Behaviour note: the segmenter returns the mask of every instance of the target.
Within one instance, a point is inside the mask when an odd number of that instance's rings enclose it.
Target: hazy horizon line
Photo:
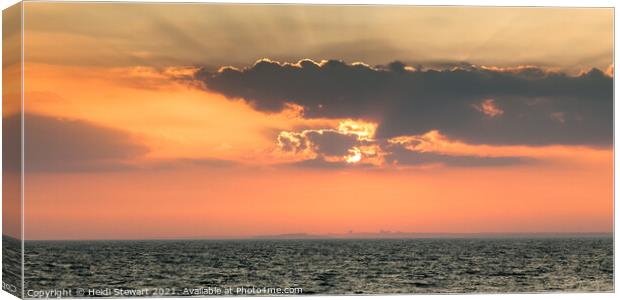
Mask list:
[[[307,233],[288,233],[264,235],[243,235],[213,236],[153,237],[127,238],[62,238],[40,239],[24,239],[24,241],[30,241],[34,242],[41,241],[172,241],[195,240],[211,240],[215,241],[220,240],[342,240],[373,239],[377,240],[384,239],[421,239],[444,238],[551,238],[574,237],[614,237],[614,231],[608,232],[473,232],[469,233],[449,232],[395,232],[385,231],[383,232],[362,232],[340,233],[317,234]],[[21,239],[8,235],[3,234],[2,237],[21,241]]]

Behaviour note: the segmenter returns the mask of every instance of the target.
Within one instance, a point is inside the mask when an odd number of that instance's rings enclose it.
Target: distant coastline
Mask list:
[[[318,235],[303,233],[297,233],[273,235],[268,235],[249,237],[255,239],[408,239],[431,238],[546,238],[591,237],[613,237],[613,233],[597,232],[544,232],[540,233],[526,232],[497,233],[493,232],[470,233],[428,232],[401,232],[382,231],[378,232],[351,232],[343,234],[334,234]]]
[[[50,241],[121,241],[178,240],[345,240],[368,239],[474,239],[531,238],[613,238],[613,232],[505,232],[452,233],[448,232],[401,232],[381,231],[379,232],[357,232],[318,234],[304,233],[288,233],[269,235],[233,236],[195,236],[161,237],[125,238],[103,238],[99,239],[87,238],[83,239],[73,238],[41,239],[26,239],[25,242]],[[20,239],[3,234],[3,239],[7,239],[19,241]]]

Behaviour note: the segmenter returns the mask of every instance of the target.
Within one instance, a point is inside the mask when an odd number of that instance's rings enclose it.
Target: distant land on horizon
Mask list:
[[[294,233],[271,235],[264,235],[251,237],[247,239],[404,239],[427,238],[491,238],[514,237],[580,237],[584,236],[595,237],[613,237],[613,232],[509,232],[505,233],[501,232],[454,233],[448,232],[415,232],[381,231],[379,232],[350,232],[342,234],[336,233],[331,233],[322,235],[303,233]]]
[[[91,239],[87,238],[83,239],[71,238],[73,239],[25,240],[28,241],[85,241],[142,240],[340,240],[371,239],[414,239],[437,238],[556,238],[579,237],[608,237],[613,238],[613,232],[487,232],[465,233],[437,232],[409,232],[387,231],[380,231],[378,232],[354,232],[340,233],[314,234],[302,232],[267,235],[239,236],[196,236],[174,237],[149,237],[129,239],[117,239],[113,238],[99,239]],[[11,236],[3,235],[3,238],[7,238],[16,240],[20,239]]]

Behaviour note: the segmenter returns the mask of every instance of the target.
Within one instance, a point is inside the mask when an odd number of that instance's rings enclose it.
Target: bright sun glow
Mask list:
[[[356,163],[362,160],[362,154],[360,149],[356,147],[354,147],[348,150],[350,154],[346,156],[345,157],[345,161],[348,163]]]

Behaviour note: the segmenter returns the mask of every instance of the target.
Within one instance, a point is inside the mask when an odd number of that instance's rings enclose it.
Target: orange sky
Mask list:
[[[280,163],[296,158],[281,157],[276,150],[275,129],[292,130],[300,126],[338,128],[334,121],[306,120],[292,113],[270,115],[252,110],[248,105],[161,79],[154,90],[148,84],[150,75],[136,75],[130,70],[107,70],[30,64],[27,68],[26,110],[31,113],[88,120],[95,123],[128,131],[151,150],[131,163],[146,165],[142,170],[64,173],[26,173],[26,239],[166,238],[261,235],[293,232],[340,233],[348,231],[373,232],[384,230],[422,232],[575,232],[610,231],[612,227],[612,167],[613,153],[611,149],[576,146],[547,146],[543,147],[468,145],[433,132],[417,138],[428,142],[417,145],[427,151],[452,154],[477,154],[490,156],[517,155],[540,159],[541,163],[533,165],[468,168],[427,165],[409,168],[386,166],[376,169],[317,170],[276,167]],[[170,169],[153,167],[147,165],[180,158],[187,159],[215,158],[237,161],[239,165],[223,166],[178,165]]]
[[[173,172],[148,172],[77,175],[28,176],[28,201],[26,207],[26,220],[38,220],[26,222],[27,238],[160,238],[220,236],[239,236],[304,232],[314,233],[375,232],[382,230],[424,232],[589,232],[611,231],[612,226],[612,169],[608,166],[551,170],[536,168],[509,168],[498,170],[425,170],[413,172],[334,172],[251,170],[188,170]]]
[[[25,100],[26,123],[44,126],[42,135],[26,135],[26,143],[50,143],[50,148],[33,150],[32,159],[26,158],[25,193],[25,239],[112,239],[246,236],[303,232],[318,234],[388,230],[408,232],[611,232],[613,224],[613,147],[595,145],[504,145],[470,144],[434,129],[418,135],[402,135],[381,143],[375,132],[382,119],[304,117],[302,106],[291,105],[279,113],[260,111],[247,100],[230,98],[185,78],[202,66],[222,66],[243,61],[248,65],[262,57],[301,59],[312,55],[306,51],[291,48],[289,53],[256,49],[255,53],[221,47],[209,48],[203,63],[197,63],[201,44],[191,44],[189,39],[158,45],[151,39],[159,29],[164,40],[170,23],[193,34],[192,23],[209,35],[215,26],[227,25],[244,30],[240,37],[259,46],[267,42],[255,40],[259,34],[246,27],[244,10],[228,21],[202,24],[203,16],[216,13],[208,10],[199,14],[186,11],[187,21],[154,5],[132,21],[144,36],[129,36],[114,26],[102,29],[110,17],[123,13],[75,6],[63,8],[64,20],[45,14],[43,4],[28,4],[25,13],[36,21],[26,25]],[[514,54],[497,52],[508,45],[499,32],[532,40],[540,37],[523,35],[532,28],[502,26],[495,34],[481,27],[455,48],[452,34],[462,20],[458,19],[429,40],[423,56],[427,62],[442,59],[432,55],[434,49],[458,49],[445,59],[471,58],[490,67],[527,64],[536,61],[549,68],[554,67],[571,74],[592,67],[609,67],[607,32],[596,42],[552,60],[553,52],[582,37],[579,30],[564,30],[544,48],[547,52],[516,60]],[[313,22],[322,11],[315,7],[305,15],[289,7],[300,35],[316,38],[305,42],[320,55],[340,55],[341,59],[390,62],[371,51],[355,52],[355,45],[343,53],[325,50],[335,37],[330,34],[317,38],[322,28]],[[483,158],[517,157],[527,163],[470,167],[438,162],[409,166],[387,158],[391,148],[398,146],[416,153]],[[326,161],[351,166],[346,168],[303,168],[294,164],[321,155],[310,135],[340,134],[359,143],[344,155],[324,155]],[[607,11],[565,11],[590,28],[607,28]],[[406,21],[398,11],[388,9],[380,16],[361,8],[354,8],[390,29]],[[490,118],[501,117],[504,112],[493,99],[483,99],[471,108]],[[441,19],[453,13],[450,7],[422,11],[412,23],[429,25],[428,15]],[[494,24],[494,15],[474,8],[459,18],[485,17],[480,22]],[[500,9],[496,13],[529,20],[542,12],[508,11]],[[282,28],[275,25],[267,26],[264,17],[273,14],[278,21],[283,11],[258,11],[257,20],[267,28]],[[339,30],[363,31],[355,18],[343,20]],[[547,21],[551,32],[566,15],[552,13]],[[394,43],[409,32],[396,31],[385,39]],[[59,38],[73,50],[50,48]],[[377,33],[371,30],[366,37],[354,35],[357,40],[376,39]],[[73,145],[73,158],[61,153],[66,145]],[[40,20],[56,20],[48,29],[39,25]],[[89,13],[93,21],[91,25],[78,26]],[[403,42],[395,53],[416,47]],[[340,9],[334,8],[326,19],[341,15]],[[47,141],[45,134],[56,134],[70,132]],[[512,45],[522,52],[524,46],[514,39]],[[79,141],[99,145],[93,150]],[[476,52],[475,43],[488,42]],[[53,155],[53,164],[40,159]],[[216,34],[212,40],[226,39]],[[189,46],[198,48],[186,53]]]

